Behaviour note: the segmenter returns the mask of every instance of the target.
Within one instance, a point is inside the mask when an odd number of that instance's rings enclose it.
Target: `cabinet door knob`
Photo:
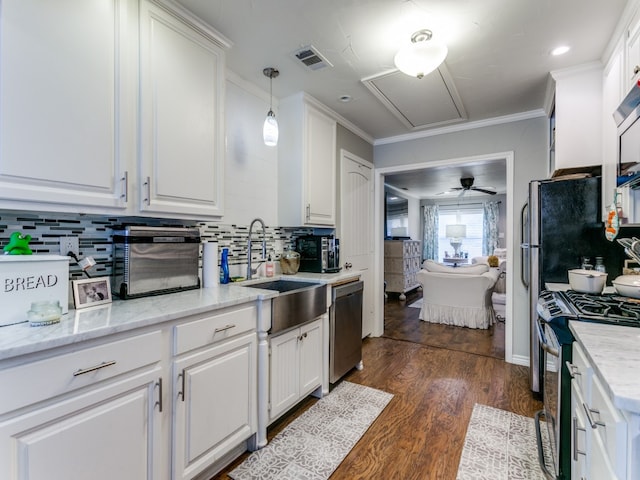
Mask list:
[[[640,65],[637,65],[635,66],[633,71],[634,75],[640,73]]]

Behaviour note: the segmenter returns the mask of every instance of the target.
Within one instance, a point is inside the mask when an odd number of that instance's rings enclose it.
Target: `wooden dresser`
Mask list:
[[[386,240],[384,247],[384,277],[386,284],[386,292],[400,293],[399,300],[406,300],[405,293],[421,286],[417,280],[416,275],[421,266],[421,261],[420,242],[412,240]]]

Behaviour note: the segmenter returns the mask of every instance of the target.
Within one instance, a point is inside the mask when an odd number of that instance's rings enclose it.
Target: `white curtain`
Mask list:
[[[437,260],[439,247],[438,242],[438,226],[439,209],[437,205],[425,205],[423,212],[423,260],[431,259],[432,260]]]
[[[483,223],[484,221],[483,230],[483,255],[492,255],[495,248],[499,247],[499,233],[498,229],[499,213],[499,202],[484,202],[483,207]]]

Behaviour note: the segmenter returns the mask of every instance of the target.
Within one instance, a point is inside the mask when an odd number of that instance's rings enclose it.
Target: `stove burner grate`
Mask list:
[[[600,295],[588,294],[572,291],[566,291],[566,296],[570,303],[578,311],[578,316],[586,320],[616,323],[632,326],[640,327],[640,303],[632,301],[626,298],[615,295]]]

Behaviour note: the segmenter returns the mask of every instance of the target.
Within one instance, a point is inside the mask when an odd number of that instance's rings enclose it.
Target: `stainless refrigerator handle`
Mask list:
[[[529,289],[529,284],[528,279],[525,279],[524,259],[524,249],[529,247],[529,243],[522,243],[520,253],[520,278],[522,283],[525,288]],[[528,207],[528,202],[525,202],[522,208],[520,217],[521,221],[521,240],[524,240],[525,236],[525,227],[526,229],[525,220],[525,212]]]

